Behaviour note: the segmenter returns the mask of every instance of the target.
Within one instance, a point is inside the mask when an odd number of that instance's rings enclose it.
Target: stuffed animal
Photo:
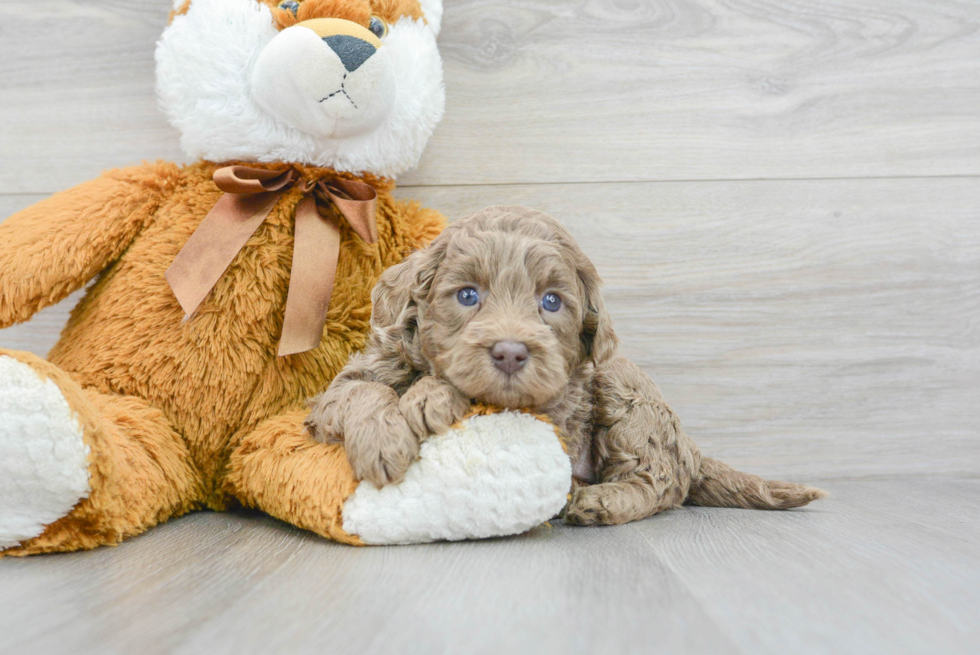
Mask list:
[[[194,163],[184,166],[161,162],[112,171],[18,213],[0,224],[0,329],[28,318],[92,281],[46,361],[26,352],[0,351],[0,554],[13,555],[85,549],[117,543],[169,518],[200,508],[225,509],[237,502],[346,543],[396,543],[513,534],[548,519],[565,504],[571,466],[551,426],[529,415],[507,412],[471,417],[449,433],[429,440],[402,485],[381,489],[354,479],[342,446],[315,443],[304,429],[307,398],[322,390],[364,342],[370,325],[372,288],[382,272],[439,234],[445,221],[438,213],[392,197],[393,177],[414,166],[443,111],[444,95],[436,37],[443,10],[437,0],[178,0],[156,52],[159,97]]]

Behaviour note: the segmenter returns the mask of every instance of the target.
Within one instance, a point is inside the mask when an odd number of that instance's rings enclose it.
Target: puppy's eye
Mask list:
[[[290,11],[295,17],[299,7],[299,3],[295,0],[284,0],[278,4],[278,8]]]
[[[543,296],[541,303],[541,307],[547,311],[552,312],[556,312],[561,308],[562,304],[561,298],[556,293],[548,293]]]
[[[467,287],[459,290],[457,293],[457,299],[459,303],[465,306],[475,306],[479,301],[479,293],[474,287]]]
[[[380,39],[386,35],[388,31],[387,23],[382,19],[376,16],[372,16],[370,20],[369,28],[372,33]]]

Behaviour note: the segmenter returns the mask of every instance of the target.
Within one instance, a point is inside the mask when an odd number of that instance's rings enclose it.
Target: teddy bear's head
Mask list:
[[[213,161],[246,160],[265,162],[293,162],[393,177],[415,165],[444,108],[443,70],[435,41],[442,13],[442,0],[175,0],[171,22],[157,44],[157,93],[174,126],[181,132],[185,154]]]

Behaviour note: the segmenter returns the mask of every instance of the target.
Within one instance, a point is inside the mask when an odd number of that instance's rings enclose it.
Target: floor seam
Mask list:
[[[658,561],[669,571],[688,593],[690,597],[711,621],[721,634],[731,643],[738,653],[749,655],[735,635],[731,631],[726,624],[722,623],[716,614],[694,589],[675,566],[665,559],[646,535],[634,523],[630,523],[628,527],[635,533],[650,547]],[[682,507],[674,511],[683,511]]]

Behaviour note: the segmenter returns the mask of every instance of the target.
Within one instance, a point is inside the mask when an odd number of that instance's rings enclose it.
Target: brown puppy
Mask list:
[[[384,273],[373,293],[372,333],[365,351],[355,356],[325,392],[315,399],[307,426],[318,441],[343,440],[355,474],[380,486],[401,480],[427,435],[443,432],[466,413],[472,400],[510,408],[527,408],[548,415],[566,437],[575,476],[573,494],[564,518],[575,524],[614,524],[639,519],[687,502],[701,505],[777,509],[801,506],[825,494],[821,490],[791,483],[770,481],[734,470],[722,463],[702,456],[652,381],[638,367],[616,354],[617,341],[601,297],[598,273],[567,231],[550,216],[522,207],[492,207],[448,227],[433,243]]]

